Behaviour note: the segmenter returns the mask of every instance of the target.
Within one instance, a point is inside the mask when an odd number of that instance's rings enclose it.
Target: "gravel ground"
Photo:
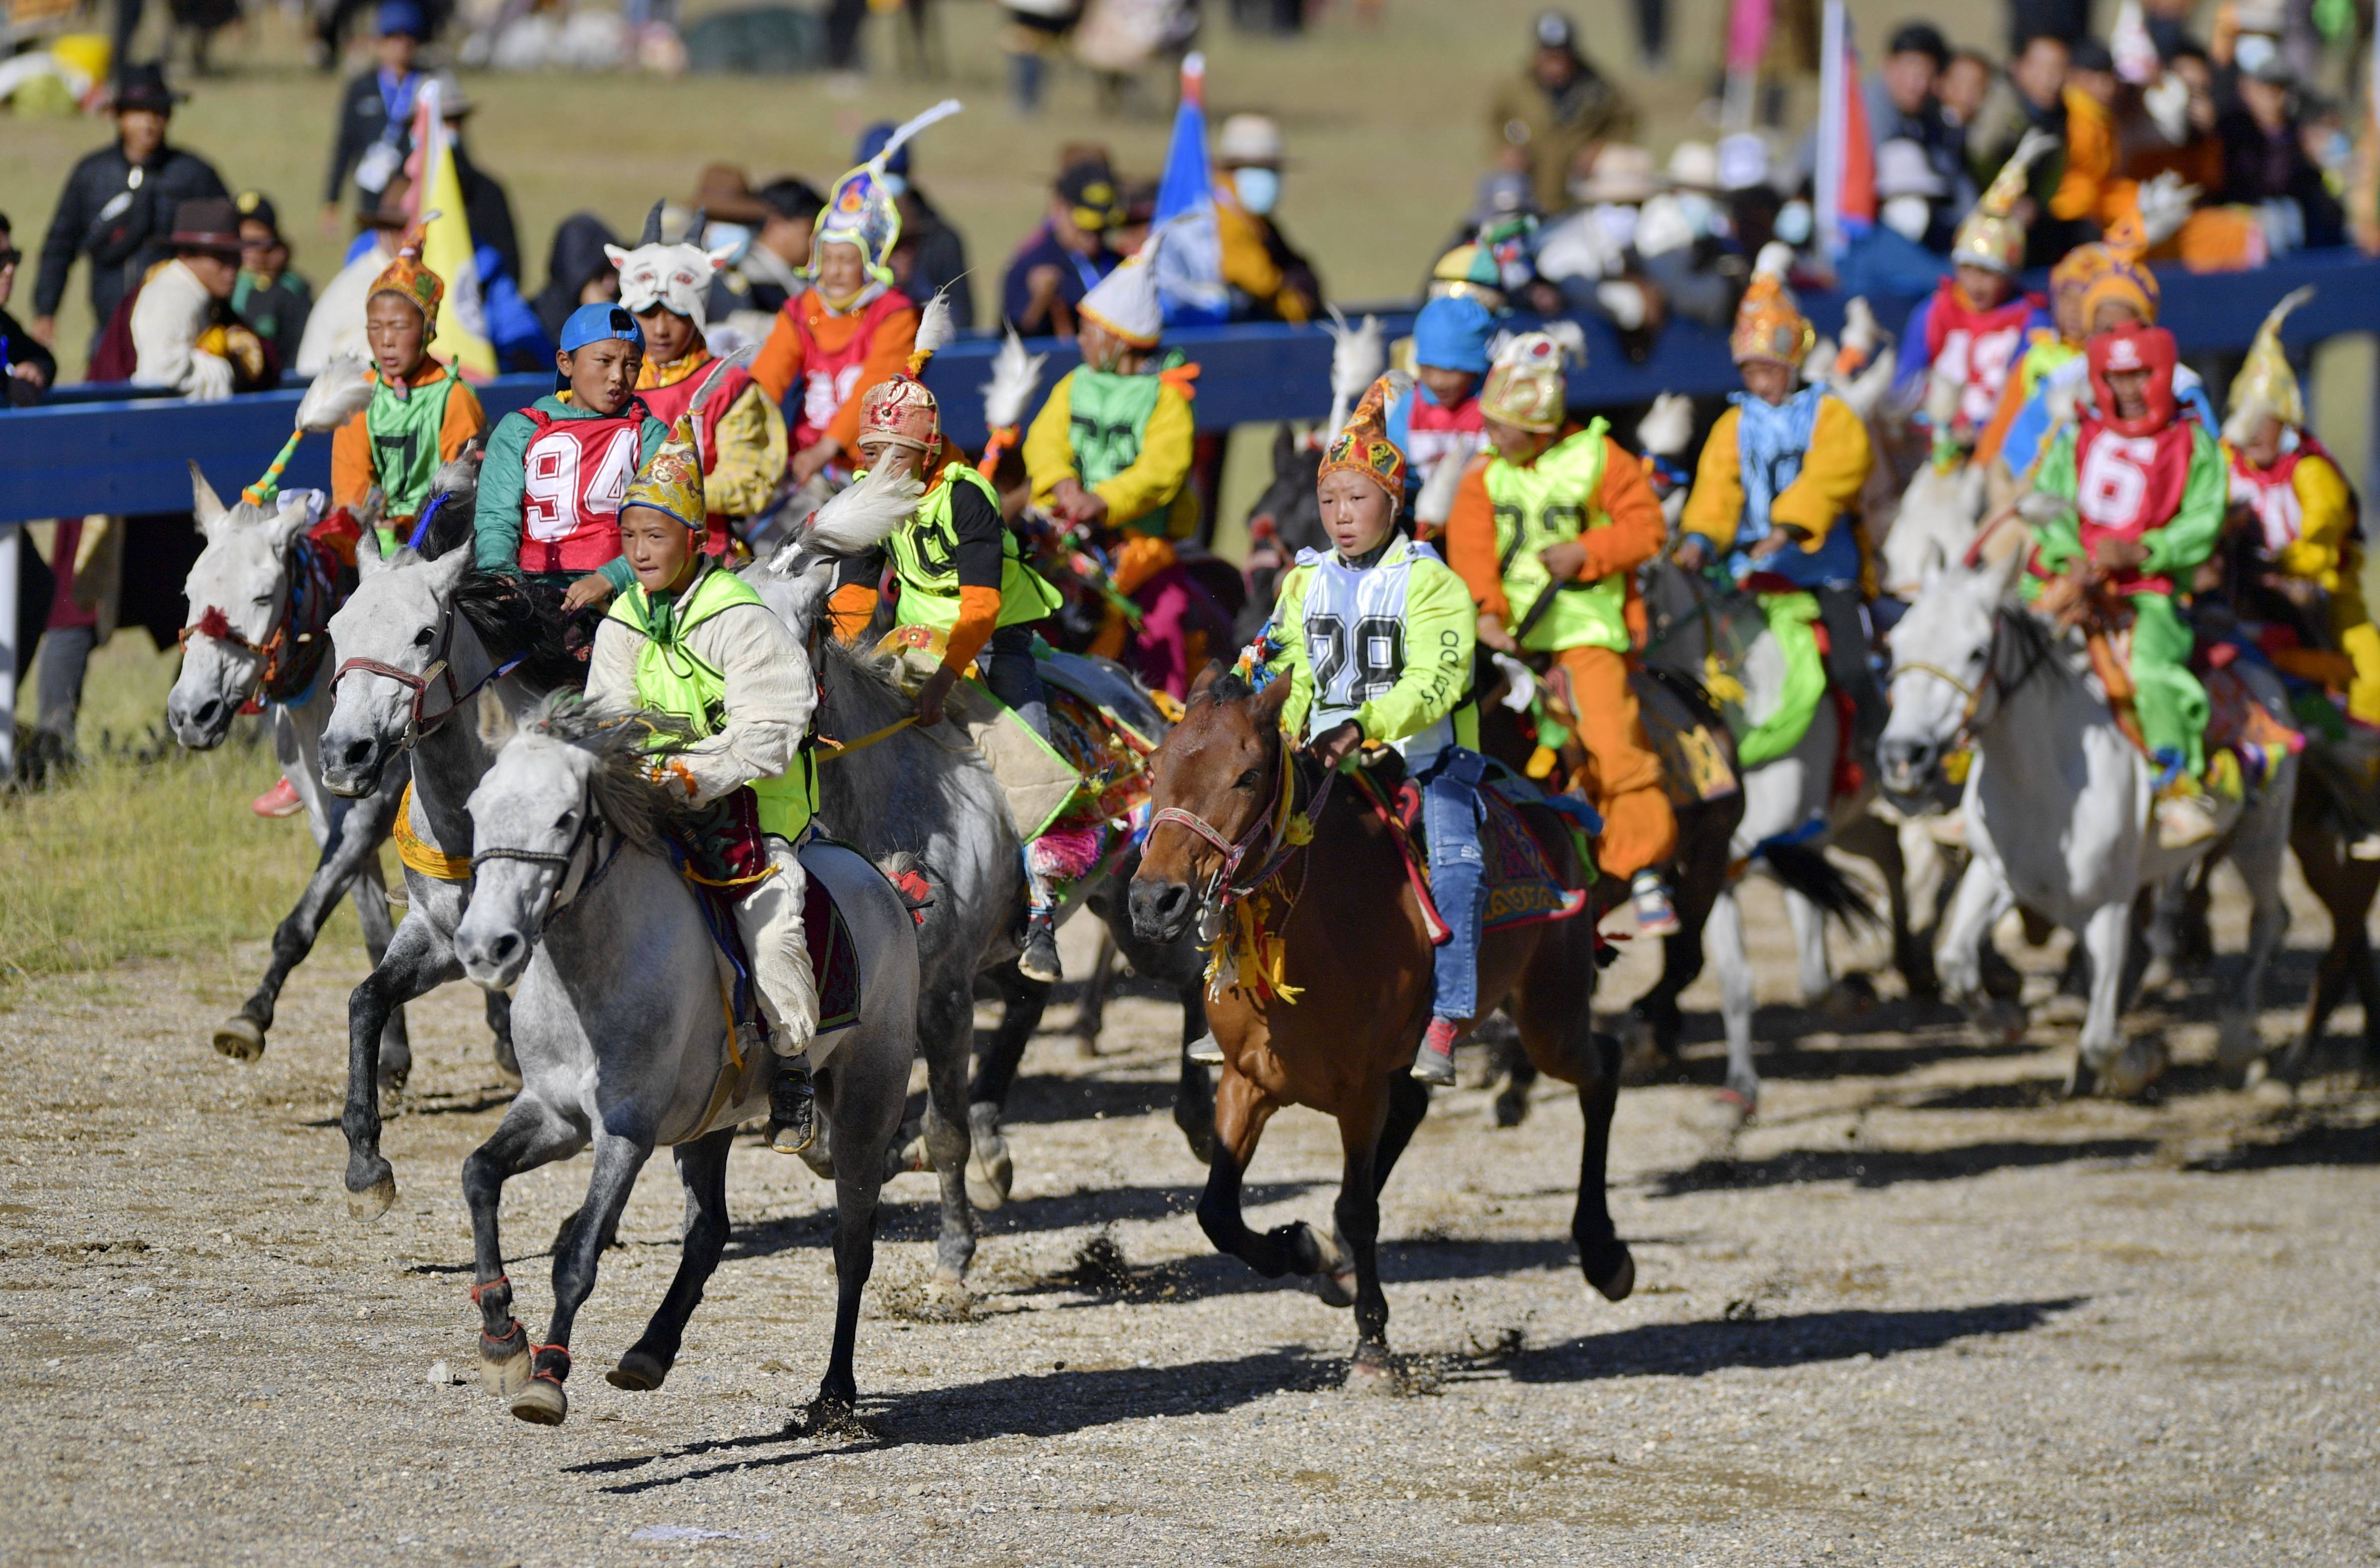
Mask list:
[[[335,1116],[345,998],[360,956],[342,946],[300,969],[266,1058],[241,1067],[206,1049],[205,1028],[237,1001],[250,965],[151,965],[26,985],[0,1021],[1,1560],[156,1562],[2370,1562],[2380,1559],[2373,1415],[2380,1387],[2380,1097],[2359,1088],[2342,1040],[2301,1099],[2212,1084],[2212,978],[2174,989],[2155,1012],[2181,1061],[2155,1106],[2056,1103],[2075,1013],[2052,1003],[2025,1046],[1980,1051],[1953,1018],[1890,1003],[1850,1024],[1766,1008],[1771,1085],[1762,1121],[1730,1145],[1711,1126],[1717,1042],[1693,1046],[1694,1082],[1633,1089],[1621,1098],[1611,1165],[1617,1220],[1638,1251],[1638,1292],[1615,1307],[1584,1288],[1567,1240],[1579,1120],[1574,1100],[1543,1086],[1523,1129],[1490,1131],[1479,1088],[1443,1094],[1387,1191],[1382,1243],[1402,1394],[1342,1393],[1350,1318],[1210,1253],[1189,1213],[1202,1177],[1166,1114],[1172,1012],[1148,996],[1120,1002],[1096,1061],[1062,1037],[1037,1043],[1012,1108],[1016,1200],[985,1220],[971,1311],[953,1319],[927,1307],[931,1188],[917,1175],[893,1184],[857,1350],[866,1432],[811,1440],[785,1430],[821,1372],[832,1299],[827,1193],[800,1164],[747,1147],[730,1168],[735,1236],[667,1388],[633,1395],[601,1377],[660,1297],[676,1260],[677,1186],[664,1161],[640,1185],[578,1331],[569,1423],[551,1431],[514,1421],[477,1381],[459,1160],[502,1113],[474,992],[452,988],[417,1008],[414,1097],[387,1136],[403,1194],[370,1228],[346,1220]],[[1251,1176],[1257,1222],[1326,1217],[1339,1162],[1331,1126],[1296,1111],[1276,1120]],[[540,1247],[584,1188],[584,1158],[514,1182],[505,1214],[525,1319],[540,1328],[550,1297]],[[1767,1001],[1791,987],[1779,910],[1755,893]],[[2301,997],[2323,918],[2303,898],[2281,995]],[[1633,954],[1609,978],[1614,1001],[1643,984]],[[2057,954],[2023,957],[2044,993]],[[2238,949],[2238,899],[2217,929]]]

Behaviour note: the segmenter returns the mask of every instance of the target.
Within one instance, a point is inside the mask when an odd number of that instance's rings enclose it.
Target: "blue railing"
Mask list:
[[[76,388],[77,401],[0,414],[0,523],[89,513],[137,513],[185,509],[191,495],[187,464],[194,458],[223,496],[257,478],[288,434],[299,393],[293,390],[205,404],[129,397],[81,402],[93,389]],[[2243,349],[2270,305],[2301,283],[2316,285],[2317,297],[2290,318],[2286,334],[2293,348],[2343,333],[2380,331],[2380,263],[2350,252],[2304,254],[2252,273],[2197,275],[2163,271],[2163,317],[2190,354]],[[1200,365],[1196,406],[1202,429],[1325,416],[1331,341],[1319,328],[1251,324],[1177,332],[1169,339]],[[1631,364],[1606,326],[1588,321],[1588,362],[1572,374],[1572,399],[1580,407],[1618,407],[1670,391],[1709,396],[1739,386],[1722,332],[1683,321],[1670,323],[1644,364]],[[974,448],[984,439],[979,394],[996,342],[978,336],[953,345],[939,355],[927,373],[953,440]],[[492,420],[552,389],[550,375],[502,377],[479,389]],[[289,485],[327,485],[330,442],[318,436],[302,444],[284,480]],[[1814,294],[1803,304],[1821,331],[1839,331],[1844,299]],[[1071,346],[1051,341],[1044,387],[1077,361]],[[1913,302],[1878,300],[1876,312],[1886,326],[1898,328]],[[1410,328],[1409,312],[1383,318],[1392,336]]]

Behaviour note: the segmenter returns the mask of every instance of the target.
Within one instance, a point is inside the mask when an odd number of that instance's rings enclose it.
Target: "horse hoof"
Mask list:
[[[2218,1076],[2225,1088],[2234,1090],[2252,1089],[2266,1076],[2266,1051],[2252,1022],[2236,1015],[2227,1015],[2221,1024],[2217,1060]]]
[[[1526,1118],[1529,1109],[1529,1099],[1525,1088],[1509,1081],[1493,1100],[1491,1106],[1492,1124],[1499,1129],[1518,1128]]]
[[[548,1379],[530,1378],[519,1390],[510,1396],[509,1412],[518,1419],[540,1426],[553,1427],[563,1424],[568,1408],[566,1393],[560,1384]]]
[[[926,1293],[929,1304],[944,1312],[965,1312],[971,1305],[971,1292],[962,1277],[938,1271],[928,1284]]]
[[[650,1353],[633,1348],[623,1355],[617,1366],[606,1373],[606,1380],[614,1387],[633,1392],[651,1392],[662,1387],[670,1369],[669,1365]]]
[[[1822,1011],[1829,1017],[1838,1020],[1857,1018],[1874,1010],[1878,1004],[1879,999],[1873,980],[1864,974],[1853,974],[1839,979],[1829,990],[1824,1000]]]
[[[1633,1255],[1624,1243],[1615,1239],[1596,1249],[1592,1256],[1582,1254],[1582,1268],[1588,1283],[1608,1301],[1617,1302],[1626,1299],[1633,1292],[1635,1277]],[[1613,1252],[1617,1254],[1616,1263],[1612,1258]]]
[[[1395,1392],[1395,1373],[1393,1365],[1384,1346],[1360,1345],[1350,1365],[1343,1385],[1347,1392],[1358,1394],[1386,1395]]]
[[[1723,1087],[1713,1093],[1712,1103],[1718,1108],[1730,1131],[1747,1124],[1757,1117],[1757,1088],[1749,1091],[1731,1087]]]
[[[1619,1080],[1623,1087],[1634,1087],[1660,1081],[1675,1069],[1676,1058],[1661,1048],[1650,1027],[1630,1027],[1624,1034]]]
[[[220,1053],[232,1060],[251,1063],[261,1058],[265,1049],[265,1032],[256,1022],[243,1015],[237,1015],[217,1025],[212,1036],[213,1047]]]
[[[2026,1013],[2020,1003],[2002,998],[1994,998],[1973,1011],[1973,1023],[1981,1042],[1986,1045],[2009,1046],[2020,1043],[2029,1027]]]
[[[2133,1099],[2145,1092],[2162,1076],[2170,1061],[2163,1042],[2154,1039],[2137,1039],[2127,1044],[2115,1059],[2099,1073],[2099,1094],[2115,1099]]]
[[[385,1213],[394,1204],[398,1191],[392,1172],[382,1173],[372,1185],[363,1190],[346,1192],[346,1201],[351,1219],[355,1222],[367,1223],[376,1220]]]
[[[492,1386],[499,1398],[510,1402],[532,1382],[532,1358],[524,1335],[514,1354],[491,1358],[486,1342],[483,1338],[480,1358],[482,1384]]]

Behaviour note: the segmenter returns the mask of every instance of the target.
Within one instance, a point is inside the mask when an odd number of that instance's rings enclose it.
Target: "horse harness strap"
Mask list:
[[[1170,823],[1196,834],[1222,855],[1222,862],[1209,881],[1206,897],[1210,904],[1225,907],[1271,880],[1304,842],[1292,833],[1296,772],[1294,758],[1284,749],[1276,800],[1236,841],[1228,839],[1210,821],[1183,808],[1168,807],[1158,809],[1151,818],[1149,833]],[[1337,774],[1330,770],[1309,801],[1305,815],[1309,824],[1318,818]],[[1269,850],[1255,875],[1241,878],[1240,868],[1261,848]]]
[[[613,832],[612,847],[595,863],[575,890],[569,887],[570,875],[578,861],[580,852],[589,839],[601,840],[606,824],[583,796],[580,825],[566,849],[557,852],[500,845],[476,851],[469,858],[470,870],[475,874],[483,861],[501,859],[559,869],[562,875],[540,921],[540,932],[579,898],[592,892],[606,876],[625,845],[625,835]]]
[[[434,657],[419,676],[380,661],[357,656],[343,661],[333,677],[334,689],[349,673],[359,670],[393,680],[411,692],[405,746],[408,750],[422,737],[435,733],[477,693],[518,667],[526,660],[526,653],[492,666],[490,672],[468,688],[460,687],[448,657],[455,612],[450,606],[442,621]],[[432,716],[424,712],[430,687],[443,682],[448,698],[444,710]]]
[[[1894,680],[1905,674],[1922,674],[1944,682],[1965,699],[1958,734],[1961,742],[1965,741],[1980,715],[1985,696],[1996,690],[2003,704],[2026,685],[2051,655],[2047,645],[2038,649],[2012,681],[2003,681],[1999,675],[1999,652],[2007,611],[2003,610],[1994,615],[1992,634],[1985,647],[1985,672],[1973,686],[1941,666],[1921,661],[1896,662],[1888,676]]]
[[[186,648],[194,635],[227,644],[254,656],[260,663],[255,690],[245,711],[255,711],[261,701],[288,702],[310,688],[329,649],[325,632],[336,592],[334,556],[326,549],[301,538],[293,547],[288,600],[262,640],[252,640],[238,630],[221,608],[209,605],[195,622],[178,629],[177,645]]]

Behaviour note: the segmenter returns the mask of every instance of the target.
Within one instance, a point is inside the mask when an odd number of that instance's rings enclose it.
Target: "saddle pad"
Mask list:
[[[1690,679],[1672,672],[1639,669],[1631,673],[1631,684],[1648,740],[1662,762],[1663,784],[1675,808],[1689,808],[1736,794],[1741,788],[1733,760],[1733,741],[1722,721],[1715,724],[1679,687]]]
[[[2223,749],[2249,753],[2243,760],[2263,763],[2268,757],[2299,751],[2305,746],[2305,735],[2273,714],[2260,702],[2229,661],[2204,672],[2201,678],[2210,702],[2204,744],[2209,753]],[[2252,776],[2263,772],[2262,766],[2252,769]]]
[[[1064,821],[1106,821],[1127,814],[1148,798],[1146,762],[1148,749],[1129,728],[1075,691],[1050,685],[1047,703],[1050,746],[1081,777],[1080,794],[1067,803],[1062,815]]]
[[[1483,932],[1561,920],[1578,914],[1587,903],[1586,892],[1563,888],[1541,843],[1515,806],[1491,783],[1479,789],[1486,820],[1481,828]],[[1418,786],[1408,780],[1400,783],[1392,808],[1403,831],[1398,841],[1406,853],[1417,893],[1428,888],[1428,854]],[[1433,909],[1433,923],[1443,924]]]
[[[817,1032],[821,1037],[858,1023],[862,994],[862,978],[856,945],[842,913],[817,876],[806,877],[804,917],[805,935],[819,1001],[820,1016]]]

